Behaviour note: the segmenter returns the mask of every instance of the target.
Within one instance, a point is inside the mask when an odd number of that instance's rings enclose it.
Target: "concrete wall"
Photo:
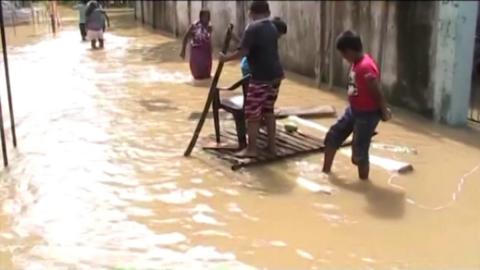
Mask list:
[[[388,99],[392,103],[430,116],[434,110],[434,91],[432,75],[435,63],[437,20],[437,10],[438,2],[432,1],[269,1],[273,16],[279,16],[288,23],[288,33],[280,42],[280,51],[282,63],[287,69],[316,79],[318,83],[341,87],[345,87],[348,66],[334,49],[334,41],[337,35],[348,28],[362,35],[366,51],[376,59],[382,71],[382,84]],[[213,38],[215,45],[219,46],[222,42],[227,24],[232,21],[239,36],[248,22],[248,6],[250,1],[178,1],[175,5],[167,4],[174,1],[157,1],[167,3],[160,6],[158,13],[165,17],[169,24],[164,23],[158,27],[171,32],[175,23],[180,34],[184,33],[189,24],[197,20],[199,11],[203,7],[209,8],[212,14]],[[146,20],[150,21],[150,15],[146,15]],[[150,5],[145,5],[148,10]]]
[[[453,125],[463,125],[467,122],[468,106],[464,105],[469,103],[471,87],[472,68],[474,53],[474,44],[471,39],[475,36],[478,6],[478,3],[474,1],[442,1],[439,6],[438,27],[438,40],[436,52],[436,59],[437,63],[435,71],[434,96],[434,100],[435,116],[438,121],[447,123]]]

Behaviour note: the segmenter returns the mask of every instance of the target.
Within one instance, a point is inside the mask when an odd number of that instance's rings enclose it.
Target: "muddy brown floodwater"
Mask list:
[[[113,31],[106,34],[106,50],[92,52],[86,43],[80,43],[78,29],[66,17],[63,29],[54,37],[41,27],[25,26],[17,27],[16,34],[8,27],[10,65],[19,145],[18,149],[9,149],[11,166],[0,174],[0,269],[44,269],[374,269],[478,269],[480,265],[480,139],[478,128],[448,129],[397,109],[394,121],[380,126],[377,143],[415,148],[417,152],[393,151],[388,146],[371,149],[374,154],[409,162],[415,166],[415,173],[396,175],[372,166],[372,180],[369,184],[357,181],[355,169],[347,157],[337,156],[334,178],[326,179],[321,176],[322,154],[313,155],[259,168],[233,172],[225,164],[197,148],[190,159],[182,156],[196,123],[188,119],[191,112],[201,110],[207,93],[206,86],[191,86],[187,63],[178,60],[179,42],[135,24],[131,15],[115,19]],[[342,96],[314,88],[309,80],[290,73],[281,90],[279,105],[304,105],[333,104],[340,112],[347,104]],[[310,191],[297,184],[298,177],[319,183],[333,190],[330,195]],[[239,65],[234,63],[226,66],[220,84],[229,84],[240,77]],[[2,103],[7,120],[5,86],[1,84]],[[335,119],[325,119],[318,122],[329,126]],[[204,135],[211,131],[212,122],[207,122]]]

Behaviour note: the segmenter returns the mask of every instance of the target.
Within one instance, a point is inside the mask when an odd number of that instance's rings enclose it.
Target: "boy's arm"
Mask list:
[[[367,82],[367,85],[369,90],[373,96],[374,98],[380,106],[381,111],[382,115],[382,120],[386,121],[390,120],[392,116],[391,113],[390,109],[388,108],[387,103],[382,91],[380,89],[380,84],[377,77],[371,73],[367,73],[364,75]]]
[[[233,52],[234,53],[226,54],[220,53],[220,61],[227,62],[235,60],[240,59],[247,55],[248,53],[249,52],[244,49],[240,48]]]
[[[105,11],[105,16],[107,21],[107,25],[110,29],[110,21],[109,17]]]
[[[225,62],[236,60],[240,59],[247,55],[249,51],[253,44],[254,38],[254,33],[252,28],[247,28],[245,31],[241,41],[240,44],[239,48],[234,52],[230,54],[226,54],[220,53],[220,55],[219,60]]]

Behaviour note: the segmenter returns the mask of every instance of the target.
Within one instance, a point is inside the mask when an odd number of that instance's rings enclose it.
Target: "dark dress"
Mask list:
[[[192,28],[192,34],[190,60],[190,67],[191,73],[194,78],[198,80],[210,78],[211,74],[212,64],[212,57],[211,34],[209,29],[199,22],[196,22]]]

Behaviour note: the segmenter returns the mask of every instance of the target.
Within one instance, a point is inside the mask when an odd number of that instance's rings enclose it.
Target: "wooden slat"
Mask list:
[[[281,131],[277,133],[282,136],[287,136],[291,141],[304,146],[307,147],[316,147],[320,145],[323,145],[323,140],[319,140],[319,139],[316,140],[312,138],[303,137],[299,137],[297,132],[289,133],[282,131]]]
[[[297,116],[306,118],[335,117],[336,115],[336,111],[334,107],[329,105],[319,105],[321,106],[307,107],[281,107],[277,109],[275,114],[277,118],[285,118],[291,116]]]

